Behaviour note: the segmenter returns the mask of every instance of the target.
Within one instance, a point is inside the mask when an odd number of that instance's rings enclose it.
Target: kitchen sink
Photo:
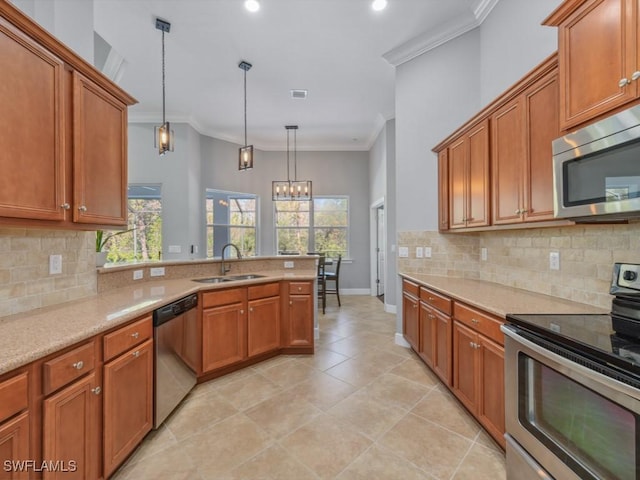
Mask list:
[[[211,277],[196,279],[191,280],[193,281],[203,283],[213,283],[211,284],[226,282],[246,280],[261,278],[265,277],[264,275],[252,274],[246,274],[244,275],[239,275],[223,277],[221,276]]]
[[[234,279],[231,277],[210,277],[206,278],[194,279],[192,281],[203,283],[219,283],[232,281]]]

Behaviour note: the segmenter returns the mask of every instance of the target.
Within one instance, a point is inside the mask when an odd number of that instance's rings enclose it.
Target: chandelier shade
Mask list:
[[[286,157],[287,165],[287,180],[278,180],[272,181],[272,201],[310,201],[312,198],[312,180],[297,180],[297,125],[284,126],[287,130],[287,153]],[[293,181],[290,176],[290,132],[292,129],[294,133],[294,148],[293,152],[294,162],[294,176]]]

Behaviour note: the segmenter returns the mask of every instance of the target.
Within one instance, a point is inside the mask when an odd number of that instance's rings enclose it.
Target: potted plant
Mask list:
[[[111,238],[120,235],[133,231],[135,229],[128,229],[128,230],[109,232],[108,233],[103,230],[96,230],[96,267],[102,267],[106,262],[108,252],[102,250]]]

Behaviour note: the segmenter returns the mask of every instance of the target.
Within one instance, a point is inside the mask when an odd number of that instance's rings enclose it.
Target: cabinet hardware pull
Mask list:
[[[78,206],[78,210],[82,212],[86,212],[87,211],[87,207],[83,205],[82,204],[79,208]]]
[[[78,361],[72,365],[75,369],[80,370],[82,369],[84,365],[83,361]]]
[[[95,395],[99,395],[101,392],[101,388],[102,387],[98,386],[92,389],[91,388],[91,392],[95,394]]]
[[[434,301],[434,298],[430,296],[428,298],[429,301]]]
[[[291,302],[290,300],[289,305],[291,305],[292,307],[293,303],[292,300]]]
[[[240,314],[244,314],[244,310],[242,308],[240,311]]]
[[[428,317],[431,319],[435,319],[435,316],[432,314],[428,314]]]
[[[624,87],[632,82],[630,80],[626,78],[622,78],[619,82],[618,85],[620,88]]]
[[[473,318],[471,320],[472,323],[476,324],[480,323],[479,322],[477,319]]]
[[[632,74],[631,79],[633,81],[635,81],[639,79],[640,77],[640,71],[636,71]]]
[[[133,339],[138,339],[139,337],[139,332],[135,332],[131,334],[131,337],[135,338]]]
[[[475,346],[474,342],[471,342],[469,343],[471,348],[475,348]]]
[[[65,202],[66,203],[63,203],[60,207],[65,210],[69,210],[70,208],[70,204]]]
[[[132,355],[137,358],[138,356],[139,358],[140,352],[140,351],[134,351]]]
[[[301,291],[303,289],[300,287],[298,287],[298,291]]]
[[[254,311],[252,307],[250,309],[249,307],[249,312],[253,312]]]

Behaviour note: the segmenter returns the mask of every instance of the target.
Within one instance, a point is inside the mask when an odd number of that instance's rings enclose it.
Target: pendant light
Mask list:
[[[253,168],[253,145],[247,145],[247,92],[246,75],[248,70],[251,69],[252,65],[245,61],[241,61],[238,67],[244,71],[244,146],[239,149],[239,156],[238,169],[241,171],[251,169]]]
[[[312,181],[308,180],[297,180],[297,125],[285,126],[287,133],[287,180],[272,181],[272,201],[310,201],[312,198]],[[294,159],[294,180],[290,179],[290,132],[292,129],[294,133],[294,149],[293,153]]]
[[[171,25],[169,22],[156,18],[156,29],[161,30],[162,34],[162,125],[155,127],[155,146],[158,150],[159,155],[164,155],[167,151],[174,152],[174,141],[175,135],[169,124],[166,120],[165,93],[165,45],[164,41],[165,33],[169,33]]]

